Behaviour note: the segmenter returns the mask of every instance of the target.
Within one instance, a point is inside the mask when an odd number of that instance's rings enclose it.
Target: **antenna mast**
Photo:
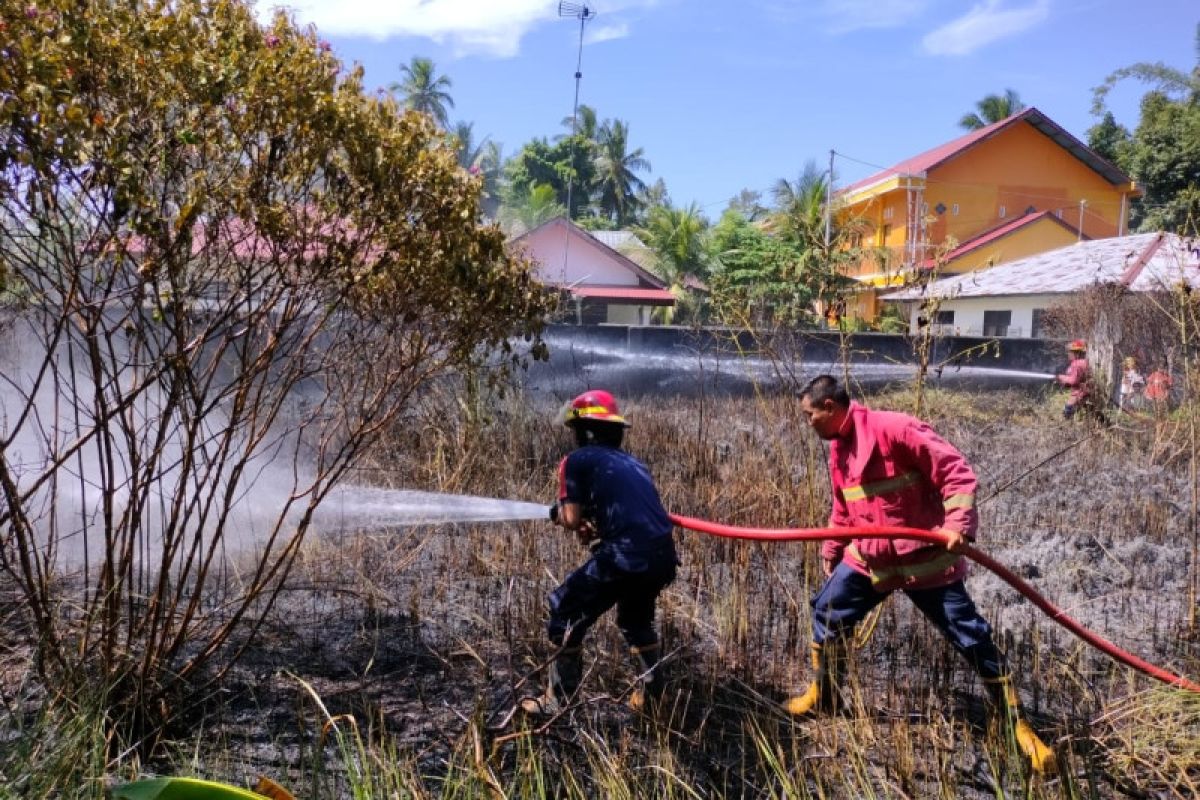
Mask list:
[[[572,148],[577,147],[574,138],[578,133],[578,115],[579,95],[581,78],[582,50],[585,24],[595,16],[595,11],[585,3],[570,2],[566,0],[560,0],[558,7],[558,13],[559,17],[575,18],[579,20],[579,39],[577,61],[577,67],[575,73],[575,91],[572,118]],[[567,205],[568,219],[573,219],[572,197],[573,177],[569,177],[567,188]]]

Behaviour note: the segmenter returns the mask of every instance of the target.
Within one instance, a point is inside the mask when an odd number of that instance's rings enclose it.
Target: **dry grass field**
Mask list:
[[[96,797],[113,781],[139,774],[194,774],[246,785],[266,773],[304,798],[729,798],[1194,797],[1200,794],[1200,697],[1169,689],[1108,660],[1057,627],[999,580],[977,569],[967,583],[1010,658],[1029,717],[1058,752],[1064,771],[1052,780],[1034,775],[988,723],[980,685],[903,596],[894,596],[860,639],[848,685],[851,707],[834,718],[796,723],[777,708],[780,700],[807,681],[808,601],[821,577],[814,545],[737,543],[678,531],[683,568],[659,606],[670,683],[664,708],[651,719],[624,707],[634,671],[611,619],[598,624],[585,647],[587,674],[581,700],[549,724],[509,714],[520,695],[537,693],[549,649],[544,639],[545,595],[585,554],[573,538],[544,522],[325,532],[308,538],[282,603],[218,691],[181,702],[164,747],[153,757],[103,739],[103,697],[63,704],[32,679],[22,650],[3,652],[3,780],[10,797]],[[932,391],[924,398],[932,424],[966,453],[981,477],[981,546],[1095,631],[1149,660],[1194,678],[1200,675],[1200,635],[1194,615],[1195,478],[1189,419],[1123,420],[1109,429],[1061,422],[1056,399],[1004,391],[980,395]],[[800,425],[795,401],[779,396],[741,399],[631,398],[622,408],[634,425],[626,445],[651,467],[667,505],[674,512],[748,526],[820,526],[827,516],[828,488],[822,444]],[[548,502],[554,495],[554,467],[571,443],[552,423],[552,399],[485,397],[471,406],[433,397],[381,443],[357,477],[363,484]],[[912,394],[896,391],[868,399],[876,407],[911,409]]]

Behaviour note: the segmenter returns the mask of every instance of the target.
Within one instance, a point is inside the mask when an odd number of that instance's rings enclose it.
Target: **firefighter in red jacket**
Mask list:
[[[1018,698],[1002,656],[994,643],[990,626],[978,612],[963,583],[968,561],[957,553],[974,538],[978,520],[975,508],[976,476],[962,454],[925,423],[906,414],[873,410],[851,401],[847,392],[833,376],[823,375],[812,380],[800,393],[802,410],[810,427],[830,444],[829,463],[832,486],[831,527],[894,525],[941,531],[949,539],[944,547],[917,540],[864,538],[845,543],[832,540],[823,542],[822,555],[827,580],[813,600],[813,682],[805,693],[787,700],[786,709],[796,716],[837,709],[838,691],[854,627],[895,589],[902,590],[982,677],[993,707],[1038,772],[1054,772],[1055,755],[1018,714]]]

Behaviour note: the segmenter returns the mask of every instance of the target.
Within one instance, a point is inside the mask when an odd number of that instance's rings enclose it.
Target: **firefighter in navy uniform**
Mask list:
[[[626,424],[610,392],[595,390],[579,395],[564,408],[563,421],[572,430],[578,447],[559,464],[559,497],[550,510],[550,519],[560,526],[575,532],[591,551],[588,561],[569,575],[549,596],[548,637],[557,650],[550,667],[547,689],[540,697],[523,699],[522,708],[528,713],[546,715],[558,713],[578,688],[582,673],[581,645],[590,628],[610,607],[617,606],[617,624],[636,661],[641,681],[629,700],[629,706],[639,711],[662,694],[662,677],[658,668],[660,645],[654,625],[657,597],[674,580],[678,563],[673,537],[673,527],[646,466],[621,449]]]

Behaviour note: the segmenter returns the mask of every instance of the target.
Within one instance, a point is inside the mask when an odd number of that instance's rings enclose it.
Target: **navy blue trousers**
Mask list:
[[[958,653],[962,655],[984,679],[995,679],[1007,673],[1004,662],[993,640],[991,627],[978,612],[962,581],[941,587],[903,591],[917,607],[942,633]],[[841,562],[812,600],[814,641],[820,645],[833,638],[848,637],[860,621],[889,595],[875,591],[869,578]]]
[[[550,614],[547,630],[550,641],[556,646],[574,647],[580,645],[593,624],[607,611],[615,605],[617,609],[617,625],[630,647],[647,647],[658,642],[654,627],[654,620],[657,597],[676,577],[676,562],[673,549],[666,548],[662,556],[648,561],[647,569],[633,572],[622,569],[609,558],[594,556],[573,572],[549,596]]]

